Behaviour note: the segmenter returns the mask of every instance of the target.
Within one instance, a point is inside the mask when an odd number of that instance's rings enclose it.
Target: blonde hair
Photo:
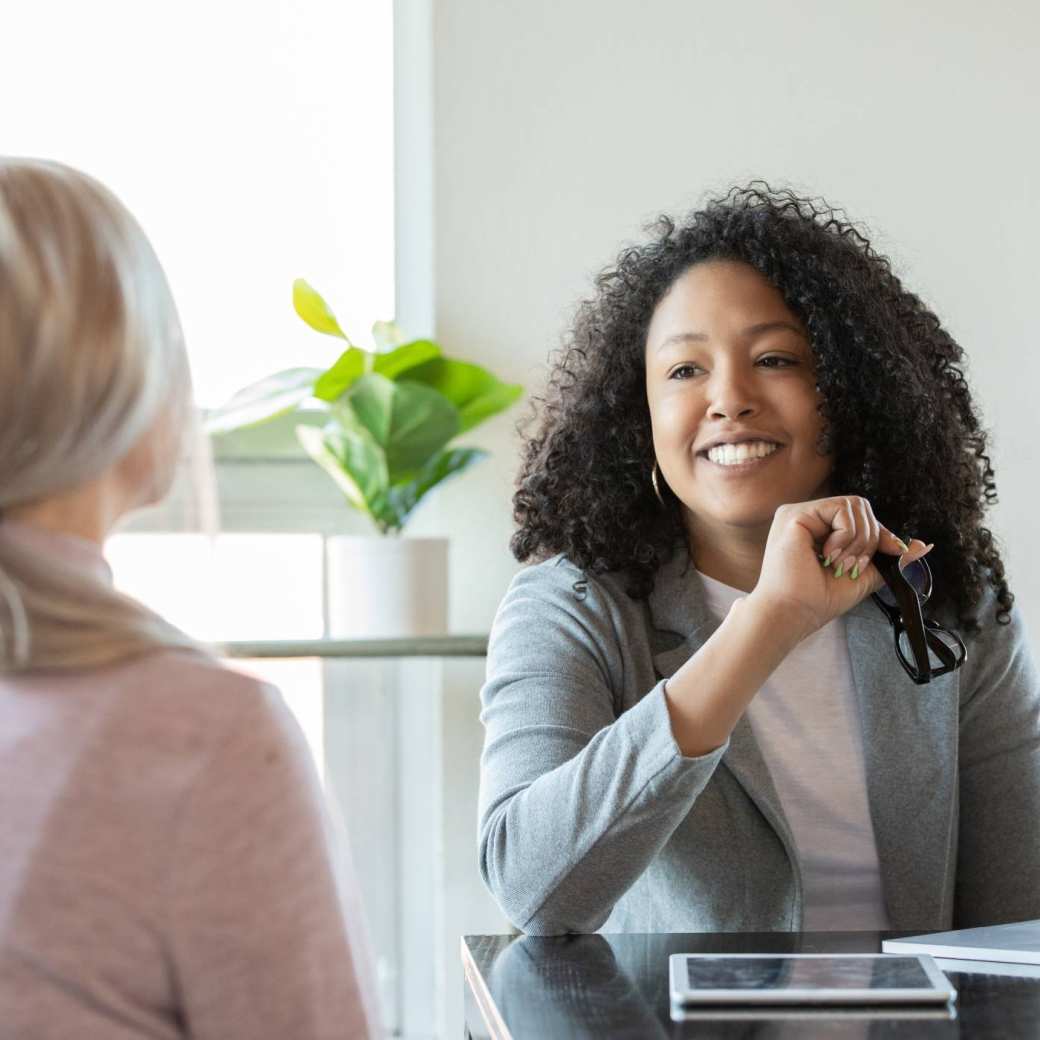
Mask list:
[[[3,511],[73,489],[101,476],[130,453],[160,422],[170,433],[155,466],[170,471],[179,450],[175,442],[192,414],[190,375],[176,308],[162,268],[140,226],[112,193],[87,175],[50,161],[0,158],[0,673],[99,666],[164,647],[195,647],[193,640],[139,603],[115,590],[103,577],[80,572],[3,536]]]

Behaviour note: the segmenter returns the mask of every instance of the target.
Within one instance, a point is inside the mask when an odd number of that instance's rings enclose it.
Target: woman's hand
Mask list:
[[[885,584],[880,574],[870,561],[877,551],[901,557],[901,566],[925,555],[931,548],[915,538],[908,546],[876,519],[869,501],[859,496],[841,496],[781,506],[776,512],[769,533],[759,581],[747,601],[775,616],[778,622],[790,627],[803,639],[853,607]]]

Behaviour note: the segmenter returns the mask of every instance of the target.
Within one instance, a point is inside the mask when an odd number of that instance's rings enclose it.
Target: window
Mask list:
[[[0,71],[4,111],[4,151],[66,162],[93,174],[117,192],[142,223],[164,264],[181,312],[200,406],[215,406],[244,384],[285,366],[330,364],[344,344],[309,330],[292,311],[292,279],[304,276],[330,300],[348,334],[364,344],[373,321],[393,317],[393,65],[392,4],[360,0],[329,0],[160,4],[128,0],[40,0],[12,7],[5,15],[5,56]],[[224,535],[211,544],[200,535],[117,535],[108,548],[118,583],[192,633],[206,639],[316,638],[322,635],[321,538],[304,535]],[[321,670],[317,662],[256,662],[251,669],[279,684],[297,714],[321,765]],[[236,507],[236,527],[248,530],[250,520]]]
[[[36,0],[4,10],[4,60],[0,65],[5,153],[57,159],[94,174],[119,194],[145,227],[167,271],[181,311],[201,406],[218,405],[238,387],[284,366],[332,363],[342,343],[307,329],[291,309],[291,282],[304,276],[327,297],[348,334],[364,345],[373,320],[393,317],[393,83],[392,5],[371,0],[287,0],[157,3],[134,0]]]
[[[327,297],[349,334],[363,344],[373,321],[393,317],[393,65],[392,4],[358,0],[328,0],[159,4],[128,0],[36,0],[5,12],[5,57],[0,69],[6,153],[56,159],[92,173],[115,191],[141,221],[164,264],[181,312],[200,406],[218,405],[239,387],[282,367],[330,364],[344,344],[307,329],[291,309],[291,281],[304,276]],[[196,636],[208,639],[314,638],[322,636],[321,547],[318,536],[225,535],[212,544],[199,535],[117,535],[108,548],[118,583]],[[317,662],[257,662],[249,667],[279,684],[297,714],[321,765],[321,672]],[[236,502],[235,528],[248,531],[250,523]],[[257,529],[271,529],[269,513]]]

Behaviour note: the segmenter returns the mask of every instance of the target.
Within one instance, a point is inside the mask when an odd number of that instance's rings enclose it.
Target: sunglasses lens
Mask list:
[[[911,563],[900,571],[903,577],[915,591],[922,602],[926,602],[932,592],[932,582],[930,569],[921,559]],[[886,583],[877,594],[887,605],[898,608],[898,601]]]
[[[922,601],[927,600],[931,594],[932,588],[932,581],[930,569],[922,559],[911,563],[900,570],[903,576],[915,590]]]
[[[959,660],[963,654],[962,648],[953,637],[943,631],[931,630],[928,634],[928,650],[929,668],[934,671],[942,670],[948,667],[952,660]],[[899,640],[899,652],[906,662],[916,668],[916,660],[906,631],[900,633]],[[939,642],[948,649],[948,655],[942,655],[936,648],[935,642]]]

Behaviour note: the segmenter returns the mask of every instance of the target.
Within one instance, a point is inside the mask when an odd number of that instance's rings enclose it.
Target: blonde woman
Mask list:
[[[102,551],[105,538],[125,513],[159,500],[170,485],[191,415],[190,379],[176,311],[160,266],[137,222],[107,190],[81,173],[46,162],[0,159],[0,999],[4,1035],[22,1038],[311,1038],[372,1036],[376,1022],[352,884],[337,870],[311,760],[299,731],[274,689],[226,669],[171,624],[115,590]]]

